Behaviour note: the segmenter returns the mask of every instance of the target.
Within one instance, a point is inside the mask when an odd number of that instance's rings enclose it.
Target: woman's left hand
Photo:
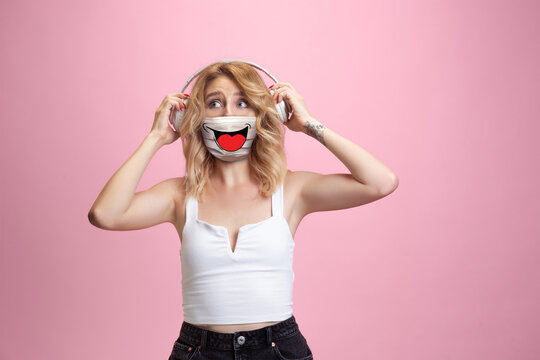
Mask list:
[[[307,109],[303,99],[290,83],[278,82],[273,85],[269,88],[274,90],[273,99],[279,102],[285,98],[292,109],[292,116],[284,123],[290,130],[298,132],[302,131],[305,127],[307,121],[313,119]]]

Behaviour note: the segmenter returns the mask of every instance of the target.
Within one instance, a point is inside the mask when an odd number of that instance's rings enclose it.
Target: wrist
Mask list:
[[[164,138],[160,135],[154,132],[151,132],[145,137],[144,142],[148,143],[155,147],[159,149],[159,148],[165,144]]]
[[[306,121],[306,125],[309,124],[315,125],[315,124],[319,125],[320,123],[322,126],[322,123],[318,121],[318,120],[313,117],[310,116]]]
[[[324,144],[324,131],[326,128],[323,124],[314,118],[309,118],[304,125],[303,130],[304,133],[316,139],[322,143]]]

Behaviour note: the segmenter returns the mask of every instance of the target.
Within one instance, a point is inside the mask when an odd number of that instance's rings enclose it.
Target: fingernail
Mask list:
[[[191,95],[184,93],[183,94],[188,97]]]
[[[271,88],[275,85],[273,83],[271,86],[268,87]]]

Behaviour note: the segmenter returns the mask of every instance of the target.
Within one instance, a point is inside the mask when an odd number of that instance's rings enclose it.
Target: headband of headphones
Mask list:
[[[267,75],[277,84],[277,79],[266,70],[260,66],[254,63],[246,61],[234,59],[227,59],[229,60],[218,61],[205,66],[192,75],[181,88],[180,93],[183,93],[192,80],[201,72],[207,67],[220,62],[224,62],[228,63],[233,62],[242,62],[250,65],[263,71]],[[276,105],[276,109],[278,113],[281,122],[285,122],[287,121],[292,110],[286,99],[284,99]],[[179,110],[173,109],[172,113],[171,111],[170,121],[177,132],[180,127],[184,112],[183,110]],[[268,89],[270,94],[274,94],[275,90],[273,89]],[[186,99],[185,101],[186,103],[190,100]]]
[[[276,83],[277,83],[277,79],[266,70],[260,66],[254,63],[246,61],[233,59],[227,59],[229,60],[217,61],[215,62],[203,67],[190,77],[183,86],[180,92],[183,93],[184,91],[193,79],[195,77],[203,70],[207,67],[217,63],[224,62],[228,63],[233,62],[242,62],[250,65],[261,70],[266,74]]]

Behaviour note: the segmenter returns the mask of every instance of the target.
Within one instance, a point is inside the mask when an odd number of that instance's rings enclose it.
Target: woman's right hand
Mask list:
[[[182,99],[188,99],[190,96],[182,93],[173,93],[165,96],[165,97],[155,112],[154,122],[151,131],[151,133],[155,134],[162,139],[164,144],[169,144],[177,140],[181,136],[178,132],[173,130],[169,124],[169,120],[173,107],[177,110],[186,110],[186,105]]]

